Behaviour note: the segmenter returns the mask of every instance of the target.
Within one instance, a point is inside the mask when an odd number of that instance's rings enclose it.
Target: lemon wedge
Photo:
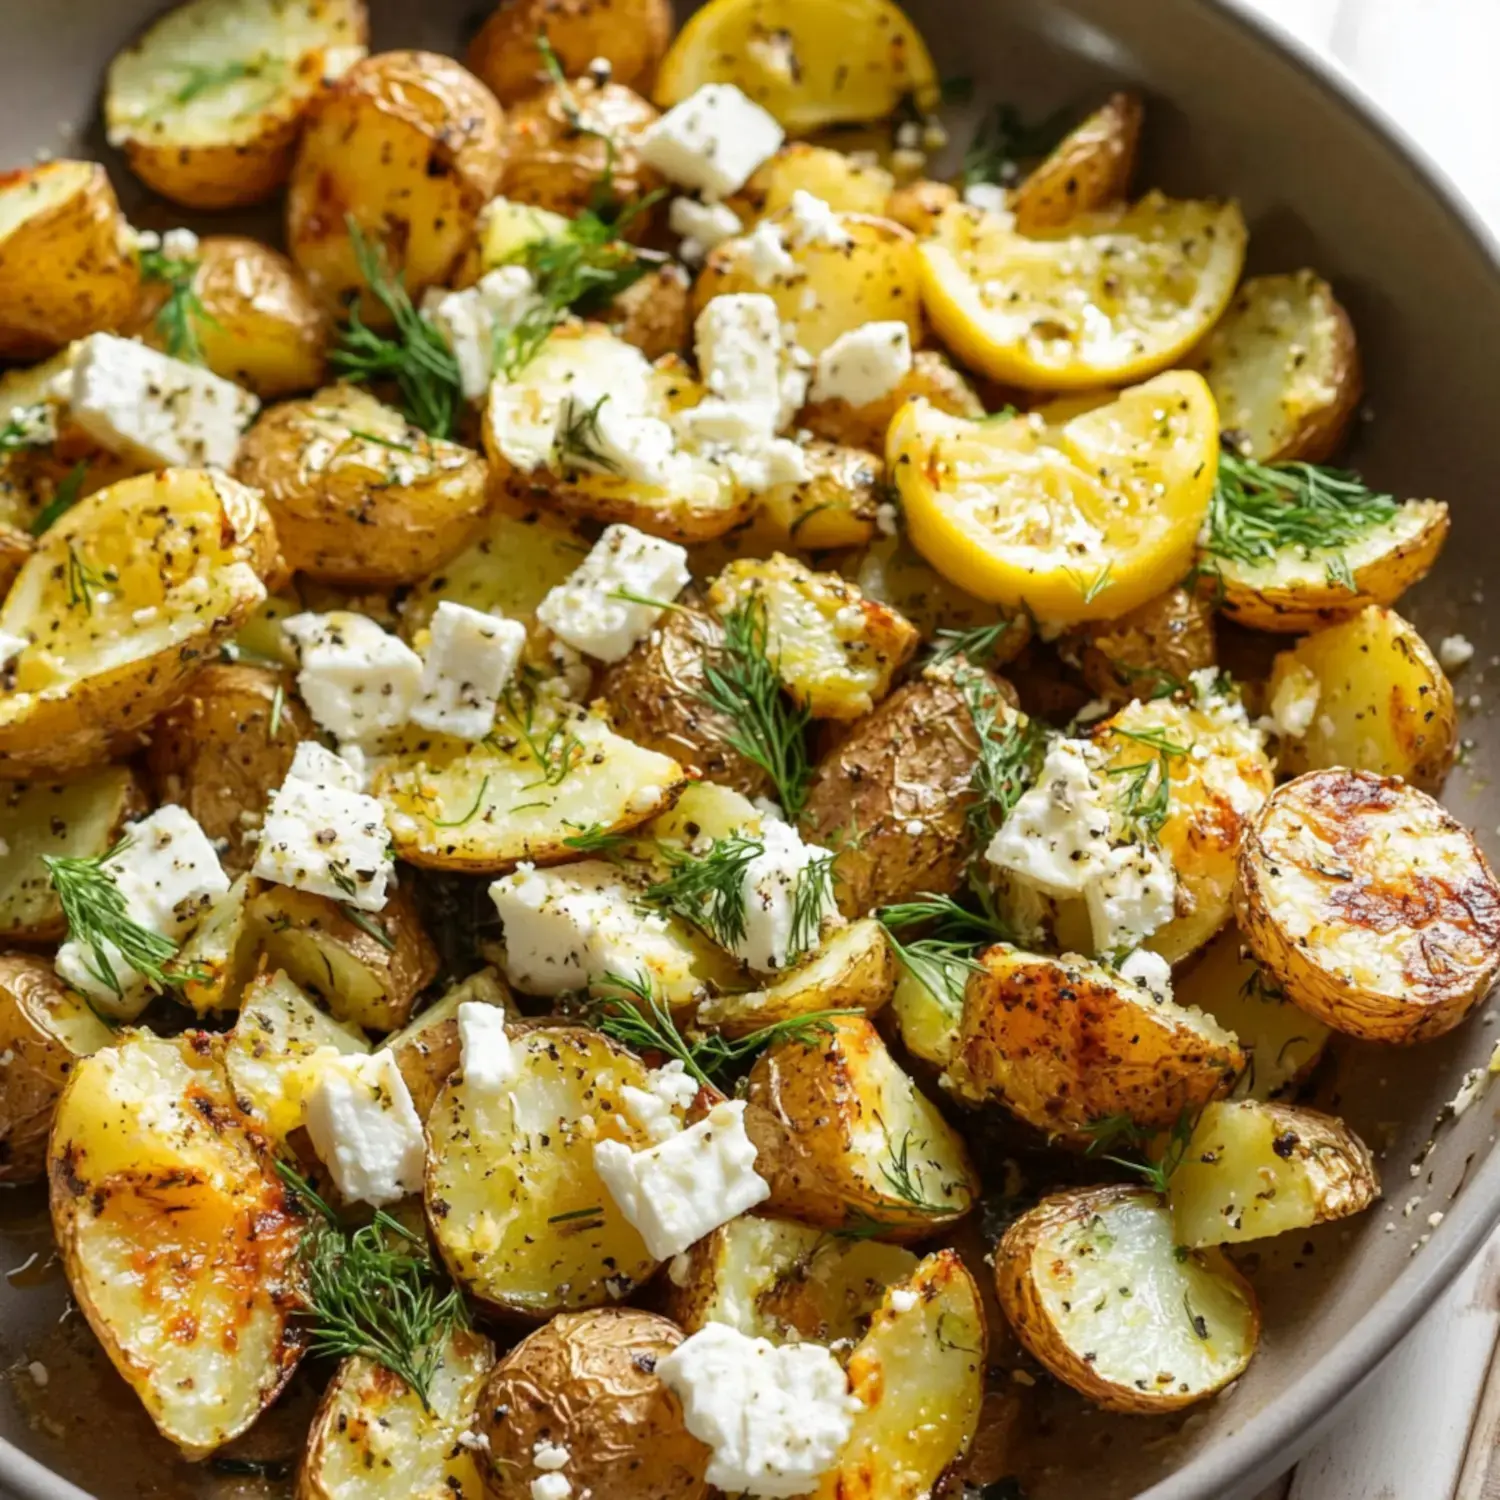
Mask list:
[[[941,99],[940,82],[930,54],[916,27],[892,0],[712,0],[689,19],[661,63],[652,98],[663,109],[680,102],[708,83],[733,83],[774,116],[790,134],[806,134],[829,125],[885,119],[908,96],[921,111],[936,111]]]
[[[1189,569],[1216,475],[1218,418],[1208,386],[1197,373],[1174,370],[1079,412],[1076,400],[1021,416],[972,421],[944,414],[923,400],[910,401],[894,416],[887,438],[887,463],[898,487],[911,543],[940,574],[977,597],[1014,608],[1027,607],[1043,622],[1061,625],[1119,616],[1177,583]]]
[[[1130,207],[1077,217],[1060,229],[1030,238],[1016,233],[1003,217],[958,204],[945,211],[920,254],[922,297],[938,336],[966,363],[998,380],[1032,390],[1074,390],[1136,382],[1171,366],[1213,326],[1231,299],[1245,258],[1246,228],[1237,204],[1169,199],[1154,192]]]

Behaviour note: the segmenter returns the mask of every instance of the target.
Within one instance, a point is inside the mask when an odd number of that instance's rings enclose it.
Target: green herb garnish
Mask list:
[[[721,946],[732,950],[746,935],[746,895],[743,882],[750,863],[766,852],[763,842],[740,834],[715,840],[708,851],[700,856],[664,843],[660,851],[672,870],[668,877],[649,886],[642,897],[649,904],[671,912],[703,930]]]
[[[1006,707],[997,686],[982,672],[970,668],[958,679],[980,749],[970,783],[976,799],[967,817],[975,851],[981,854],[1035,778],[1046,748],[1047,731],[1042,724]]]
[[[31,524],[31,532],[34,537],[40,537],[77,502],[88,468],[88,461],[79,461],[57,485],[50,500],[39,512]]]
[[[963,185],[967,187],[985,183],[1010,185],[1020,177],[1023,166],[1047,156],[1069,131],[1072,111],[1062,108],[1033,125],[1026,124],[1016,106],[1001,102],[981,123],[965,153],[963,164]]]
[[[1086,1156],[1097,1156],[1141,1175],[1156,1192],[1165,1193],[1172,1175],[1181,1164],[1198,1119],[1199,1112],[1184,1109],[1172,1126],[1160,1156],[1153,1159],[1145,1154],[1159,1132],[1142,1129],[1128,1115],[1114,1114],[1091,1122],[1084,1131],[1090,1138]],[[1144,1159],[1133,1159],[1109,1153],[1122,1147],[1139,1151]]]
[[[160,249],[142,250],[137,254],[143,282],[165,286],[167,297],[154,317],[154,326],[168,355],[187,362],[202,365],[204,357],[199,331],[201,325],[218,326],[217,321],[208,313],[194,286],[201,262],[196,258],[170,256]]]

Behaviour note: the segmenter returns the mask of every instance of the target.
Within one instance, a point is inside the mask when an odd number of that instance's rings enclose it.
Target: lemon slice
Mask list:
[[[1236,203],[1172,200],[1154,192],[1128,208],[1081,216],[1051,234],[1030,238],[1017,234],[1002,217],[959,204],[949,208],[939,220],[933,237],[921,245],[922,296],[937,334],[964,362],[998,380],[1035,390],[1074,390],[1141,380],[1173,364],[1215,324],[1233,294],[1245,258],[1246,228]]]
[[[937,72],[922,37],[902,10],[888,0],[712,0],[689,19],[661,63],[652,98],[663,109],[680,102],[707,83],[732,83],[772,114],[790,134],[804,134],[835,124],[885,119],[907,96],[923,111],[935,111],[942,97]]]
[[[1042,621],[1061,625],[1116,617],[1173,586],[1188,571],[1215,479],[1219,421],[1206,382],[1196,373],[1174,370],[1079,413],[1073,401],[1024,416],[975,422],[942,413],[924,400],[909,402],[894,417],[887,439],[887,461],[898,487],[911,543],[941,574],[973,595],[1014,608],[1027,607]]]

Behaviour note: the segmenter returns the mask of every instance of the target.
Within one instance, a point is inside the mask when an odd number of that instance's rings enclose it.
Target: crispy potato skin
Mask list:
[[[1065,642],[1064,651],[1075,657],[1086,682],[1097,696],[1117,705],[1173,691],[1187,683],[1192,672],[1217,663],[1212,607],[1208,600],[1183,587],[1176,587],[1116,619],[1088,624]]]
[[[1104,209],[1128,198],[1145,111],[1139,96],[1119,91],[1067,136],[1057,147],[1017,188],[1010,203],[1020,234],[1033,235],[1059,228],[1077,215]]]
[[[616,336],[640,349],[647,359],[654,361],[668,355],[682,354],[690,345],[692,334],[690,282],[686,272],[678,265],[663,266],[643,277],[613,299],[603,311],[602,319]]]
[[[619,1307],[561,1314],[523,1340],[493,1369],[479,1405],[479,1430],[489,1438],[485,1483],[492,1500],[531,1500],[531,1483],[542,1474],[533,1461],[535,1447],[543,1440],[571,1450],[567,1473],[575,1492],[628,1500],[696,1500],[705,1494],[710,1449],[686,1432],[678,1399],[655,1374],[655,1366],[683,1341],[682,1331],[667,1319],[639,1309]]]
[[[948,414],[973,420],[985,416],[983,404],[966,378],[944,355],[935,350],[919,350],[914,354],[912,368],[887,395],[858,407],[842,399],[811,402],[798,415],[797,424],[830,441],[876,453],[884,453],[886,433],[897,410],[909,400],[921,398]],[[817,546],[816,542],[808,541],[804,545]]]
[[[1311,772],[1277,789],[1255,823],[1242,850],[1234,896],[1236,917],[1255,955],[1291,1000],[1333,1028],[1372,1041],[1407,1043],[1431,1039],[1452,1029],[1485,997],[1500,970],[1500,887],[1474,837],[1429,796],[1395,778],[1338,769]]]
[[[886,203],[883,215],[922,238],[932,232],[944,211],[960,202],[960,196],[956,188],[946,183],[922,178],[895,188]]]

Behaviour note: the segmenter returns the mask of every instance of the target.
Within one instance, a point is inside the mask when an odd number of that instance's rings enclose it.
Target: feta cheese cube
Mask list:
[[[814,400],[842,400],[853,406],[862,406],[877,401],[894,390],[911,370],[913,361],[909,329],[903,321],[893,320],[867,323],[840,336],[819,357],[813,391]]]
[[[457,1021],[461,1053],[461,1067],[465,1083],[482,1089],[499,1091],[509,1083],[516,1071],[516,1058],[505,1028],[506,1015],[501,1007],[484,1002],[464,1001],[457,1008]]]
[[[532,1461],[535,1467],[545,1472],[556,1472],[566,1467],[571,1460],[571,1450],[567,1447],[543,1439],[537,1441],[533,1446]]]
[[[617,524],[607,527],[587,558],[564,583],[550,590],[537,610],[537,618],[562,641],[589,656],[608,663],[620,661],[647,633],[690,580],[685,548],[645,534],[629,526]]]
[[[561,1473],[544,1473],[531,1481],[530,1488],[531,1500],[569,1500],[573,1489],[571,1482]]]
[[[1133,948],[1174,917],[1177,876],[1173,867],[1159,847],[1133,844],[1110,849],[1084,892],[1096,952],[1109,953],[1124,947]]]
[[[760,293],[735,293],[713,297],[698,315],[694,327],[695,352],[704,385],[714,398],[754,415],[768,435],[788,423],[805,398],[807,376],[790,357],[783,334],[780,312],[772,298]]]
[[[1456,672],[1469,662],[1475,654],[1475,647],[1463,634],[1455,634],[1443,638],[1438,649],[1438,660],[1446,674]]]
[[[475,285],[459,292],[437,287],[428,290],[422,301],[422,315],[441,334],[457,361],[463,394],[468,401],[483,398],[493,376],[497,341],[516,326],[540,302],[531,273],[521,265],[505,265],[487,273]]]
[[[272,794],[262,825],[252,873],[261,878],[343,902],[365,912],[383,909],[394,868],[382,805],[372,797],[346,789],[330,776],[319,784],[290,773],[278,790]]]
[[[623,1105],[629,1118],[654,1141],[662,1142],[682,1129],[678,1116],[687,1110],[697,1096],[699,1084],[686,1070],[682,1061],[675,1059],[649,1073],[646,1090],[623,1084],[620,1091]]]
[[[1120,964],[1118,971],[1121,977],[1149,991],[1159,999],[1170,1000],[1172,996],[1172,965],[1159,954],[1147,949],[1136,949],[1127,955]]]
[[[301,613],[283,621],[283,632],[297,644],[300,653],[299,690],[315,721],[338,740],[359,744],[405,725],[422,689],[423,663],[406,644],[363,615],[338,611],[325,614]]]
[[[1059,739],[1048,750],[1037,783],[1021,796],[985,852],[987,860],[1049,895],[1064,897],[1082,894],[1108,854],[1112,819],[1099,781],[1092,768],[1093,751],[1086,741]]]
[[[820,246],[830,248],[840,248],[852,244],[852,238],[844,228],[837,212],[824,200],[802,189],[796,189],[792,194],[788,211],[791,243],[796,246]]]
[[[392,1051],[386,1050],[368,1054],[330,1055],[317,1071],[305,1103],[305,1125],[313,1146],[345,1200],[366,1202],[380,1208],[422,1188],[425,1148],[422,1124]]]
[[[717,203],[702,203],[687,197],[675,197],[669,207],[669,228],[683,240],[680,251],[683,260],[691,262],[701,259],[705,253],[724,241],[741,233],[743,226],[739,216],[725,205]]]
[[[1315,673],[1300,663],[1293,661],[1278,681],[1270,703],[1270,719],[1277,734],[1288,738],[1299,738],[1305,735],[1315,719],[1321,695],[1321,683]]]
[[[342,791],[358,793],[363,790],[363,780],[360,770],[348,762],[342,754],[336,754],[315,741],[307,740],[297,745],[292,762],[287,772],[287,779],[294,779],[318,788],[330,788]]]
[[[636,140],[641,159],[675,183],[718,198],[741,189],[752,173],[781,146],[785,134],[774,118],[731,83],[706,84],[650,125]]]
[[[526,643],[526,628],[520,623],[446,600],[440,602],[430,624],[430,639],[423,664],[419,697],[410,710],[410,720],[421,727],[470,740],[481,740],[492,730],[498,700],[515,672]]]
[[[659,1261],[669,1259],[726,1222],[767,1199],[771,1187],[755,1170],[756,1150],[744,1129],[744,1101],[718,1103],[705,1119],[646,1150],[633,1152],[621,1142],[605,1140],[595,1145],[594,1168],[626,1219],[640,1232],[649,1254]]]
[[[767,219],[760,222],[744,240],[744,249],[747,266],[753,281],[761,287],[769,288],[795,280],[800,273],[798,265],[787,249],[780,225],[775,220]]]
[[[242,435],[260,407],[256,396],[204,368],[171,357],[134,340],[97,332],[80,341],[73,356],[68,399],[73,419],[103,448],[150,466],[231,467]]]
[[[663,420],[629,411],[609,393],[579,386],[565,394],[558,408],[556,428],[556,463],[561,470],[600,473],[643,484],[662,485],[669,484],[677,445],[671,427]]]
[[[712,1449],[706,1482],[726,1493],[774,1497],[800,1496],[816,1490],[819,1478],[835,1465],[862,1404],[850,1394],[844,1370],[828,1348],[810,1341],[778,1346],[765,1339],[750,1337],[724,1323],[710,1322],[657,1363],[657,1374],[681,1401],[686,1430]]]
[[[825,925],[838,914],[831,881],[825,867],[821,876],[813,867],[834,857],[826,849],[804,843],[793,825],[768,821],[760,834],[762,852],[747,862],[742,878],[745,901],[744,932],[731,951],[756,970],[769,971],[783,968],[818,945]],[[798,922],[799,889],[808,880],[816,885],[801,893],[805,916]]]
[[[160,247],[163,255],[169,259],[184,260],[192,259],[199,254],[201,243],[198,234],[185,227],[177,227],[168,230],[161,236]]]

